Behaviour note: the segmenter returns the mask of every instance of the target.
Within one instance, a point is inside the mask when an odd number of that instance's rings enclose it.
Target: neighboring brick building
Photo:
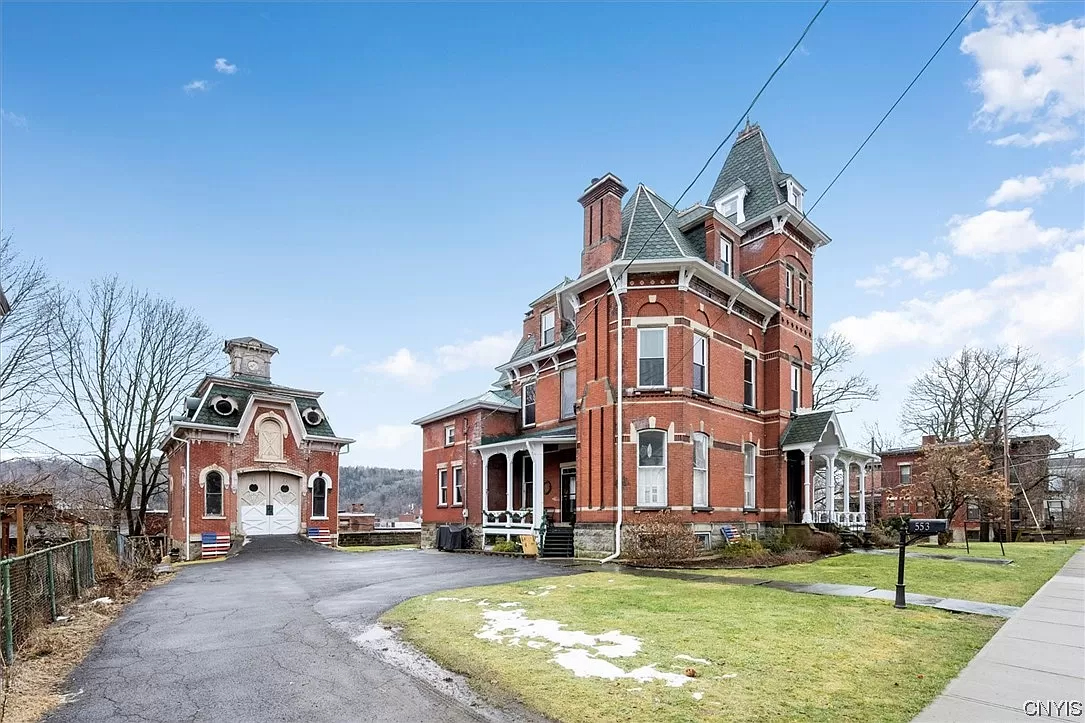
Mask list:
[[[169,469],[169,538],[189,557],[199,557],[204,532],[235,537],[277,534],[307,534],[333,540],[337,530],[337,492],[340,448],[354,440],[336,437],[317,400],[322,393],[281,386],[270,382],[270,359],[278,350],[256,339],[248,337],[226,341],[224,350],[230,357],[230,377],[206,376],[186,402],[184,413],[173,419],[172,435],[162,443]]]
[[[1048,435],[1010,437],[1008,453],[1011,489],[1013,493],[1009,514],[1012,537],[1019,532],[1035,531],[1048,525],[1051,517],[1049,500],[1059,500],[1057,477],[1049,467],[1051,453],[1059,447],[1058,442]],[[879,453],[881,464],[874,470],[871,488],[872,499],[870,504],[872,519],[881,519],[901,515],[916,517],[934,517],[938,511],[924,508],[921,502],[910,500],[911,495],[902,493],[902,488],[915,484],[916,475],[921,471],[921,456],[924,447],[937,444],[966,445],[968,441],[939,442],[935,436],[924,436],[921,445],[884,450]],[[994,521],[986,519],[977,505],[969,503],[959,509],[950,524],[955,539],[994,540],[1005,523],[1004,517]],[[1005,465],[1002,442],[987,442],[987,454],[995,471],[1002,471]]]
[[[853,465],[864,466],[877,457],[848,448],[832,410],[810,413],[814,252],[831,240],[802,215],[804,188],[781,168],[759,126],[749,126],[737,137],[707,202],[678,211],[643,184],[621,205],[627,190],[611,173],[593,181],[579,199],[585,213],[580,276],[565,280],[532,302],[523,320],[523,338],[492,389],[416,420],[423,430],[423,541],[430,544],[436,525],[463,521],[490,537],[538,531],[544,513],[553,524],[573,525],[576,548],[585,553],[614,552],[617,529],[644,520],[652,510],[673,509],[710,541],[723,522],[774,523],[829,520],[860,526],[865,519],[858,490],[844,483]],[[824,494],[826,468],[834,469],[834,495]]]

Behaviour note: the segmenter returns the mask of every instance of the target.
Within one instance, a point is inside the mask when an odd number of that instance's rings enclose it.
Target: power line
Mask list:
[[[940,53],[978,4],[979,0],[974,0],[966,12],[957,22],[890,107],[864,139],[813,204],[804,212],[796,226],[798,229],[809,215],[813,211],[851,164]],[[692,346],[671,366],[671,370],[675,369],[692,351]],[[729,304],[729,308],[733,308],[747,287],[743,286]],[[786,236],[769,257],[775,257],[786,241]],[[712,327],[728,312],[725,307],[712,323]]]
[[[796,51],[816,21],[831,0],[825,0],[807,24],[784,58],[779,62],[739,117],[732,128],[712,152],[700,169],[653,231],[646,238],[618,275],[619,277],[627,272],[630,267],[671,216],[693,186],[698,182],[702,175],[738,128],[744,119],[748,118],[750,112],[775,77]],[[609,295],[604,294],[596,298],[591,309],[574,326],[572,334],[574,339],[579,331],[581,324],[594,313],[601,301]],[[492,410],[481,421],[483,422],[498,410]]]

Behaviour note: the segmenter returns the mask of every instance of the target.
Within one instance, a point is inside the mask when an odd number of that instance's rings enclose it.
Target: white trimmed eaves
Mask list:
[[[550,346],[532,354],[506,363],[496,368],[498,372],[514,371],[523,366],[529,365],[537,367],[539,362],[550,358],[564,351],[575,350],[576,344],[576,339],[574,338],[562,344]]]
[[[782,203],[755,217],[746,219],[740,226],[744,233],[766,221],[770,221],[782,215],[786,217],[786,223],[815,241],[815,246],[820,247],[826,245],[833,240],[788,203]],[[801,219],[801,223],[797,220]]]
[[[441,410],[438,411],[412,421],[411,424],[421,426],[467,412],[479,409],[494,411],[504,411],[510,413],[519,413],[520,407],[511,403],[507,405],[478,401],[480,402],[468,403],[461,407],[455,407],[451,409]]]

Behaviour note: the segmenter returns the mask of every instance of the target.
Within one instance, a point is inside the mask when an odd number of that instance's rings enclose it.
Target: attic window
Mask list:
[[[320,424],[324,421],[324,415],[317,407],[309,407],[301,414],[306,425],[311,426],[316,426]]]
[[[745,221],[744,208],[744,197],[746,194],[746,187],[743,186],[727,195],[722,197],[715,202],[715,208],[719,214],[729,219],[733,218],[733,222],[740,224]]]
[[[795,209],[802,213],[803,210],[803,198],[804,192],[802,188],[792,181],[787,182],[788,203],[792,205]]]
[[[221,416],[229,416],[233,414],[237,411],[237,403],[230,397],[220,396],[211,401],[211,406],[215,413]]]
[[[555,310],[550,310],[543,313],[542,318],[542,346],[548,346],[554,343],[555,339]]]

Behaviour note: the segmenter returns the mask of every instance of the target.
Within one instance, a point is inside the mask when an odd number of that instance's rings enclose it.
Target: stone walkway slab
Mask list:
[[[1012,617],[1020,608],[1013,606],[946,598],[935,604],[931,607],[952,612],[976,614],[1008,618]]]
[[[944,723],[948,721],[1011,721],[1034,720],[1039,716],[1036,706],[1039,701],[1078,701],[1079,705],[1085,698],[1085,608],[1082,604],[1085,591],[1085,550],[1079,550],[1054,578],[1050,580],[999,630],[976,656],[931,704],[915,719],[915,723]],[[1081,721],[1081,717],[1072,717],[1068,711],[1063,715],[1045,716],[1045,720]]]

